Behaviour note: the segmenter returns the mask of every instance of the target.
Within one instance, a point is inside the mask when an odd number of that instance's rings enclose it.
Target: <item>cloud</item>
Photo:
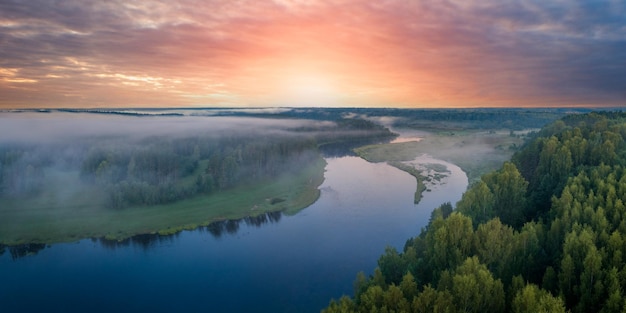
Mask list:
[[[81,106],[85,107],[156,106],[244,106],[289,104],[289,82],[308,75],[322,76],[335,85],[338,92],[334,99],[344,105],[395,106],[450,106],[615,105],[624,103],[626,86],[626,7],[622,1],[543,1],[515,0],[457,1],[397,0],[366,2],[353,0],[197,1],[112,1],[89,3],[82,1],[2,1],[0,7],[0,106]]]

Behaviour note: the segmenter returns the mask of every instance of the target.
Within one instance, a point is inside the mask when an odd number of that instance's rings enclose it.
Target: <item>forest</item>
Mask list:
[[[275,112],[254,112],[228,111],[217,113],[221,115],[256,116],[291,118],[303,118],[319,120],[336,120],[348,116],[381,121],[391,121],[394,127],[403,128],[411,128],[424,130],[428,129],[440,131],[447,130],[458,130],[499,129],[522,130],[532,128],[540,128],[574,110],[570,109],[532,109],[506,108],[458,109],[410,109],[388,108],[383,109],[377,108],[322,108],[308,109],[304,108],[286,110]],[[587,112],[587,109],[576,109],[575,112]]]
[[[252,109],[220,108],[188,108],[183,110],[167,109],[120,109],[114,110],[90,109],[86,110],[74,109],[68,109],[58,110],[63,112],[84,113],[103,115],[109,114],[144,117],[151,116],[181,116],[187,114],[194,116],[223,116],[256,117],[279,119],[304,119],[322,121],[334,121],[357,118],[378,121],[391,121],[392,126],[400,128],[433,129],[437,130],[472,129],[499,129],[522,130],[532,128],[539,128],[570,113],[589,113],[591,109],[581,108],[535,108],[531,109],[517,108],[484,108],[450,109],[441,108],[425,109],[375,108],[331,108],[327,107],[309,108],[286,108],[260,108]]]
[[[207,225],[217,221],[260,216],[268,212],[283,211],[293,214],[314,202],[319,195],[318,185],[323,181],[324,161],[322,157],[324,147],[353,141],[372,143],[392,140],[396,135],[380,125],[361,119],[341,119],[334,121],[316,121],[300,119],[278,119],[242,117],[211,117],[126,115],[102,113],[87,117],[84,112],[38,113],[13,113],[2,127],[13,129],[13,134],[0,134],[0,244],[17,245],[61,242],[93,237],[105,237],[112,240],[122,240],[135,235],[149,233],[170,234]]]
[[[65,171],[78,170],[83,184],[95,186],[106,194],[106,205],[111,208],[120,209],[135,205],[154,205],[174,202],[200,194],[209,194],[244,184],[278,176],[285,172],[293,171],[318,157],[318,146],[330,143],[354,140],[379,140],[395,136],[388,130],[369,121],[357,119],[337,120],[334,124],[321,126],[292,128],[283,134],[244,133],[230,132],[217,135],[207,135],[189,134],[173,136],[148,136],[137,139],[125,137],[103,137],[83,138],[77,141],[49,144],[16,143],[0,145],[0,197],[16,197],[37,195],[41,190],[45,181],[46,172],[52,172],[51,168],[61,169]]]
[[[445,203],[433,211],[429,223],[418,236],[408,239],[402,251],[387,247],[372,275],[358,274],[354,283],[354,296],[333,300],[322,312],[625,312],[626,262],[626,144],[626,114],[615,112],[592,113],[568,115],[542,128],[507,162],[498,170],[487,174],[471,186],[454,208],[451,203]]]

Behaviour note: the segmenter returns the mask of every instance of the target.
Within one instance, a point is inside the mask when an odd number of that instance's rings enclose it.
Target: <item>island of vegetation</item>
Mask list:
[[[412,129],[420,130],[421,135],[419,140],[403,142],[369,145],[362,146],[354,149],[355,153],[369,162],[385,162],[416,177],[417,189],[415,193],[415,204],[420,201],[424,192],[428,190],[427,183],[440,181],[447,171],[446,167],[436,166],[423,167],[419,162],[412,162],[421,155],[428,155],[458,165],[468,176],[470,183],[478,181],[481,176],[500,167],[505,161],[509,159],[529,135],[533,134],[532,129],[524,129],[516,131],[499,128],[495,129],[477,129],[477,124],[458,121],[458,128],[453,132],[438,125],[426,124],[411,124]],[[403,129],[394,129],[401,133]],[[430,176],[427,172],[434,172]]]
[[[626,164],[626,114],[614,112],[569,115],[545,127],[537,133],[499,169],[484,175],[469,188],[454,208],[449,202],[434,210],[428,225],[418,236],[408,240],[401,252],[389,247],[380,258],[373,274],[368,277],[359,272],[354,285],[354,296],[332,301],[324,312],[623,312],[626,307],[624,292],[626,285]]]
[[[67,139],[51,138],[47,140],[3,142],[0,147],[0,244],[6,245],[55,243],[102,237],[113,240],[120,240],[139,234],[170,234],[219,221],[260,215],[277,211],[293,214],[313,203],[319,196],[318,186],[322,183],[325,164],[318,148],[327,144],[354,141],[376,142],[396,137],[388,129],[362,119],[341,119],[333,122],[316,122],[275,120],[271,129],[252,128],[247,132],[231,127],[211,132],[183,127],[184,131],[168,130],[168,134],[144,134],[96,133],[83,136],[77,135]],[[152,128],[160,125],[144,114],[105,117],[103,119],[122,118],[129,123],[148,123]],[[184,122],[187,117],[160,114],[158,118]],[[236,123],[258,123],[257,119],[238,117]],[[201,123],[216,123],[216,118],[206,117]],[[86,114],[81,111],[62,114]]]

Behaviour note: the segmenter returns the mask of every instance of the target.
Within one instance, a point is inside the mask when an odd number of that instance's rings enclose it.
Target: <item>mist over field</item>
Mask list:
[[[181,177],[194,174],[201,160],[220,159],[225,155],[233,154],[239,164],[230,167],[247,167],[252,165],[242,164],[242,146],[285,141],[310,140],[318,131],[331,130],[337,127],[334,122],[288,119],[272,119],[249,117],[215,116],[127,116],[111,114],[68,113],[62,112],[46,113],[22,112],[22,113],[0,113],[0,194],[27,194],[42,188],[53,177],[62,178],[61,171],[80,171],[83,180],[90,175],[100,175],[113,183],[124,180],[136,166],[135,159],[153,160],[155,166],[144,170],[153,172],[151,181],[173,180],[172,175]],[[227,170],[222,168],[220,174]]]
[[[388,140],[395,136],[383,127],[361,119],[319,120],[246,116],[196,116],[196,109],[184,113],[135,111],[120,112],[86,111],[82,112],[40,112],[28,111],[0,113],[0,243],[35,243],[65,241],[75,238],[110,236],[119,239],[143,233],[174,232],[215,221],[286,210],[297,211],[311,204],[319,195],[318,185],[322,183],[324,163],[320,146],[333,145],[332,153],[341,154],[348,150],[341,143]],[[263,110],[255,110],[235,112],[239,114],[268,114]],[[113,222],[125,214],[129,216],[124,221]]]
[[[130,139],[138,139],[153,136],[165,136],[174,137],[200,135],[214,137],[225,135],[270,135],[289,134],[288,130],[306,127],[312,128],[327,127],[332,127],[333,122],[289,119],[272,119],[248,117],[216,116],[124,116],[108,114],[66,113],[29,113],[0,113],[0,143],[47,143],[84,138],[97,137],[126,137]]]

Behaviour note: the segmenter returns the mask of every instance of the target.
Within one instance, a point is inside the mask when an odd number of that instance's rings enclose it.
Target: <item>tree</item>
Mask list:
[[[473,246],[473,231],[471,219],[459,213],[454,212],[446,219],[437,219],[430,225],[426,235],[427,245],[427,249],[426,253],[429,260],[431,269],[437,272],[447,268],[454,268],[460,264],[469,256]]]
[[[604,297],[603,292],[604,294],[602,263],[602,257],[597,249],[594,245],[590,245],[588,249],[582,264],[584,269],[580,277],[580,292],[582,293],[579,304],[576,308],[581,312],[585,312],[598,311],[602,303],[601,299]]]
[[[383,306],[385,293],[382,287],[377,285],[369,287],[364,293],[360,295],[360,302],[359,306],[369,312],[376,308],[380,308]]]
[[[361,270],[357,275],[356,279],[353,283],[353,289],[355,297],[357,297],[366,290],[368,286],[368,282],[367,278],[364,273]]]
[[[355,306],[353,302],[350,298],[346,296],[342,296],[339,300],[340,301],[331,300],[331,301],[328,307],[322,310],[322,313],[348,313],[355,312]]]
[[[407,265],[401,255],[400,256],[394,247],[387,246],[385,250],[385,254],[378,259],[378,265],[384,277],[387,284],[399,284],[407,270]]]
[[[459,312],[504,312],[505,298],[503,286],[500,280],[496,280],[483,264],[479,262],[478,258],[474,257],[465,260],[456,270],[455,274],[452,279],[452,293],[455,305]]]
[[[483,179],[489,188],[494,197],[493,204],[494,210],[503,223],[510,225],[514,227],[519,227],[523,224],[526,207],[526,194],[528,183],[521,175],[514,164],[510,162],[506,162],[503,166],[501,170],[485,175]]]
[[[413,275],[409,272],[404,275],[402,280],[399,286],[406,299],[412,300],[414,296],[416,296],[418,292],[418,288]]]
[[[410,305],[400,288],[394,284],[391,284],[384,294],[384,301],[383,308],[385,308],[390,312],[408,312],[410,309]]]
[[[455,306],[454,306],[452,294],[447,290],[439,291],[433,288],[429,285],[426,285],[423,291],[418,296],[414,297],[411,304],[412,312],[421,313],[453,313],[457,311]]]
[[[566,311],[563,301],[559,298],[553,296],[548,292],[539,288],[536,285],[530,284],[525,286],[522,290],[517,293],[512,303],[512,312],[517,313],[565,313]]]
[[[602,312],[611,313],[615,313],[622,312],[624,305],[624,300],[622,294],[622,290],[621,286],[619,282],[619,273],[616,267],[612,267],[607,274],[607,298],[602,309]]]
[[[514,244],[515,246],[512,251],[512,260],[509,270],[523,275],[528,280],[535,283],[540,283],[547,263],[547,258],[544,251],[545,241],[545,237],[542,223],[532,221],[525,224],[519,232],[515,235]]]
[[[475,184],[464,193],[461,200],[457,204],[457,211],[471,217],[475,225],[485,222],[495,216],[494,206],[495,204],[495,197],[485,182],[481,180]]]
[[[482,263],[486,265],[488,269],[498,277],[502,279],[506,282],[510,281],[513,274],[510,270],[512,261],[511,259],[514,246],[514,231],[510,226],[502,224],[497,217],[485,223],[479,225],[475,235],[475,251]]]
[[[575,229],[566,236],[563,246],[563,258],[561,262],[561,272],[559,276],[561,291],[565,297],[566,303],[569,307],[574,307],[578,312],[598,311],[599,298],[602,294],[604,289],[602,282],[602,257],[594,243],[594,232],[588,227],[581,229]]]
[[[129,180],[134,178],[136,173],[136,162],[134,157],[131,157],[131,158],[127,166],[127,172],[126,176]]]

